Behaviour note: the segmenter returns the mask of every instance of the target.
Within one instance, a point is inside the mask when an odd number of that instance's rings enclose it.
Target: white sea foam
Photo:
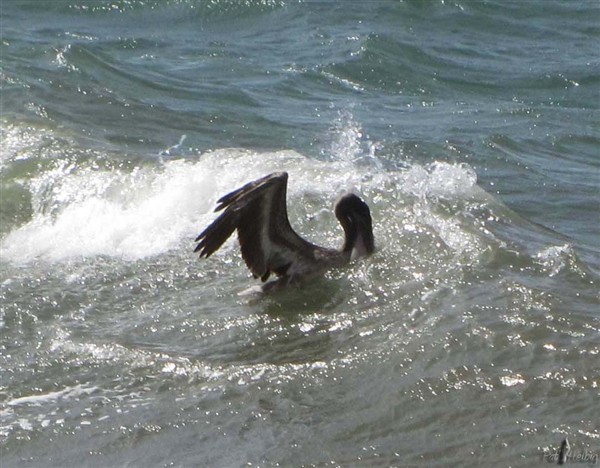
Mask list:
[[[569,244],[565,244],[561,246],[552,246],[544,249],[537,253],[536,258],[539,263],[549,272],[549,276],[554,276],[561,272],[568,264],[573,254],[573,247]]]
[[[466,164],[454,164],[443,162],[435,162],[426,166],[414,165],[409,168],[404,174],[402,184],[404,190],[411,193],[416,196],[425,197],[431,196],[445,198],[453,198],[459,196],[465,196],[470,194],[476,185],[477,180],[477,176],[474,170]]]
[[[12,399],[5,403],[9,407],[13,407],[23,405],[33,405],[38,406],[58,399],[67,398],[76,398],[82,395],[88,395],[98,390],[98,387],[88,387],[81,385],[75,385],[77,386],[67,387],[58,391],[25,396]]]
[[[171,160],[155,166],[143,166],[133,171],[99,169],[91,166],[79,167],[66,163],[42,173],[29,182],[34,213],[30,221],[9,233],[2,241],[2,257],[17,264],[39,259],[53,262],[87,257],[106,256],[135,260],[163,253],[193,239],[203,225],[213,219],[212,211],[218,198],[234,188],[270,172],[284,170],[290,172],[289,193],[292,198],[307,193],[331,200],[347,189],[369,194],[384,208],[386,193],[411,193],[416,196],[456,197],[468,192],[476,183],[474,172],[469,166],[437,163],[428,167],[413,166],[402,173],[386,172],[366,166],[358,168],[350,161],[325,162],[306,158],[292,151],[258,153],[235,149],[225,149],[202,154],[197,161]],[[458,226],[447,224],[454,235]]]

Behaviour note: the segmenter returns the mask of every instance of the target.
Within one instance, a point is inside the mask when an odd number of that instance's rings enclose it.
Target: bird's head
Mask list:
[[[344,195],[337,200],[335,207],[335,214],[343,228],[346,236],[345,242],[342,251],[352,251],[352,258],[371,254],[374,250],[374,240],[372,226],[372,219],[368,205],[355,194],[350,193]]]

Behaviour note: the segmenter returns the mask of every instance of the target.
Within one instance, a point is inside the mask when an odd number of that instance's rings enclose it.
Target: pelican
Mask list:
[[[272,273],[279,278],[262,285],[259,292],[268,292],[322,273],[331,268],[343,267],[353,259],[374,253],[374,240],[369,206],[356,195],[349,193],[342,196],[336,202],[334,212],[344,231],[344,242],[340,250],[318,246],[300,237],[292,228],[288,219],[286,200],[288,173],[276,172],[251,182],[219,199],[215,212],[224,210],[194,241],[198,243],[194,251],[199,253],[199,257],[208,258],[237,230],[242,257],[255,278],[259,278],[265,283]]]

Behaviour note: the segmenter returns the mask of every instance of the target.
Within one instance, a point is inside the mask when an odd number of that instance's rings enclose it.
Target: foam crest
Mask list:
[[[258,154],[237,150],[223,150],[205,154],[196,162],[177,160],[167,161],[163,165],[138,168],[131,172],[103,169],[91,166],[79,167],[65,162],[29,181],[34,215],[29,222],[8,234],[2,241],[2,258],[18,263],[26,262],[40,258],[51,261],[57,261],[102,255],[134,260],[163,253],[178,246],[182,240],[193,238],[212,210],[217,198],[233,188],[270,171],[281,170],[288,165],[298,166],[305,158],[293,152]]]
[[[92,386],[85,386],[78,384],[79,385],[64,388],[64,389],[43,394],[35,394],[11,399],[4,404],[9,407],[13,407],[23,405],[32,405],[39,406],[58,399],[72,398],[76,398],[82,395],[88,395],[98,390],[98,387]]]
[[[8,235],[3,241],[3,257],[15,261],[26,261],[41,257],[52,261],[84,256],[107,255],[134,259],[159,253],[174,246],[196,218],[198,212],[207,209],[211,189],[214,184],[214,174],[205,172],[200,167],[178,161],[169,163],[162,168],[143,168],[130,173],[96,170],[89,168],[62,167],[43,174],[31,182],[32,200],[34,215],[31,221]]]
[[[249,181],[271,172],[285,170],[290,173],[289,193],[291,200],[305,194],[313,194],[331,203],[341,192],[354,189],[372,198],[383,210],[395,200],[399,192],[450,197],[473,187],[477,178],[469,167],[440,163],[425,168],[414,166],[401,173],[387,172],[368,166],[357,167],[350,161],[325,162],[306,158],[292,151],[258,153],[236,149],[226,149],[204,153],[197,161],[169,160],[159,165],[138,167],[132,171],[101,169],[96,166],[78,166],[66,162],[37,176],[29,184],[34,212],[31,220],[8,234],[2,241],[2,257],[15,263],[24,263],[38,259],[54,262],[96,256],[108,256],[134,260],[161,254],[184,245],[188,247],[201,228],[214,218],[212,211],[218,198],[229,191]]]
[[[414,165],[409,168],[405,173],[402,179],[402,183],[404,191],[411,192],[414,196],[425,197],[455,198],[470,195],[477,182],[477,176],[474,170],[466,164],[454,164],[437,161],[426,166]]]

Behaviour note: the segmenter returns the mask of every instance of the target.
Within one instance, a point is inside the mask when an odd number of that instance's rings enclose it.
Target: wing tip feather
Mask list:
[[[289,175],[285,170],[271,173],[259,179],[252,181],[220,198],[214,211],[226,210],[194,240],[199,244],[194,248],[194,253],[199,253],[199,258],[207,258],[220,248],[237,228],[243,259],[254,276],[265,282],[272,273],[281,276],[279,265],[271,265],[270,254],[263,250],[260,239],[263,231],[257,225],[265,222],[261,199],[268,191],[274,196],[283,197],[283,205],[280,200],[276,203],[279,208],[275,211],[279,216],[282,212],[285,218],[285,224],[290,229],[285,210],[285,194]]]

